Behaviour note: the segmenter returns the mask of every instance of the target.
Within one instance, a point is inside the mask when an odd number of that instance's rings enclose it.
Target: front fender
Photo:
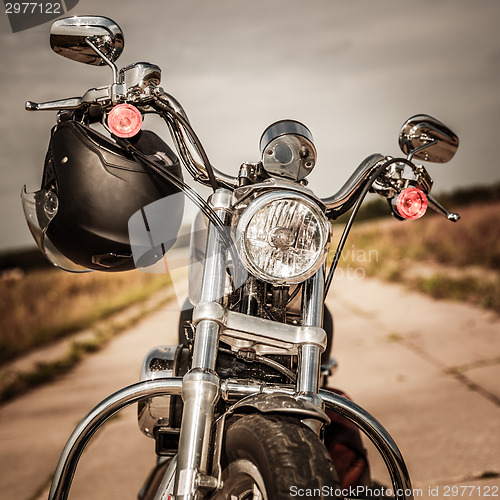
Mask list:
[[[318,420],[326,424],[330,424],[330,420],[325,411],[320,408],[311,402],[298,396],[282,393],[259,393],[247,397],[239,401],[233,405],[227,410],[226,415],[237,413],[246,412],[251,409],[263,413],[270,413],[291,415],[304,419],[313,419]]]

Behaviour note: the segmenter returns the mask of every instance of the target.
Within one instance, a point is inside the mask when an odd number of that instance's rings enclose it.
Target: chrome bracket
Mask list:
[[[228,310],[216,302],[201,302],[195,308],[193,314],[193,321],[195,325],[202,321],[207,320],[217,322],[220,327],[220,340],[236,350],[245,349],[253,349],[258,355],[272,354],[298,355],[300,345],[309,344],[318,346],[321,352],[325,351],[327,340],[326,332],[322,328],[313,326],[298,326],[279,323],[273,321]]]

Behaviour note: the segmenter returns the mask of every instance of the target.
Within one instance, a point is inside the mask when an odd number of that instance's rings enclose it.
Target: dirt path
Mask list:
[[[415,487],[423,490],[419,498],[435,498],[428,486],[440,488],[438,497],[443,497],[445,485],[499,485],[499,478],[477,480],[482,474],[500,471],[500,341],[500,321],[497,316],[473,307],[451,302],[437,302],[393,284],[386,284],[374,279],[336,281],[329,303],[335,318],[335,353],[340,366],[331,384],[344,390],[381,421],[395,439],[405,456]],[[36,492],[48,481],[68,436],[82,416],[99,401],[119,388],[137,381],[142,357],[151,346],[176,342],[178,305],[171,303],[113,341],[102,351],[88,358],[70,374],[56,383],[39,389],[0,408],[0,497],[6,500],[27,500],[37,497]],[[106,424],[84,454],[75,478],[71,499],[117,499],[134,498],[154,460],[154,442],[139,433],[134,406]],[[383,467],[375,457],[373,465],[377,477],[387,483],[383,475]],[[477,494],[466,498],[483,498]]]

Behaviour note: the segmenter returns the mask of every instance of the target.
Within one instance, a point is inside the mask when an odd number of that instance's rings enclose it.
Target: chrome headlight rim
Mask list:
[[[331,237],[331,225],[322,208],[315,200],[299,192],[293,191],[283,191],[272,191],[261,194],[252,200],[244,210],[240,216],[236,228],[236,246],[240,257],[243,264],[249,273],[261,280],[276,285],[287,285],[298,284],[303,282],[315,274],[321,267],[325,261],[327,256]],[[262,209],[273,202],[284,200],[294,200],[304,205],[312,212],[316,219],[320,228],[321,242],[320,249],[307,270],[297,275],[291,276],[284,278],[268,273],[255,265],[252,258],[247,250],[245,242],[247,229],[253,217]]]

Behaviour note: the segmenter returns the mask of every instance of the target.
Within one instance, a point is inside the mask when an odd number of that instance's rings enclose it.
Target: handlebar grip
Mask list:
[[[31,101],[27,101],[25,104],[25,109],[28,111],[49,110],[53,110],[57,111],[60,110],[75,109],[79,108],[82,104],[82,97],[74,97],[61,100],[38,103]]]

